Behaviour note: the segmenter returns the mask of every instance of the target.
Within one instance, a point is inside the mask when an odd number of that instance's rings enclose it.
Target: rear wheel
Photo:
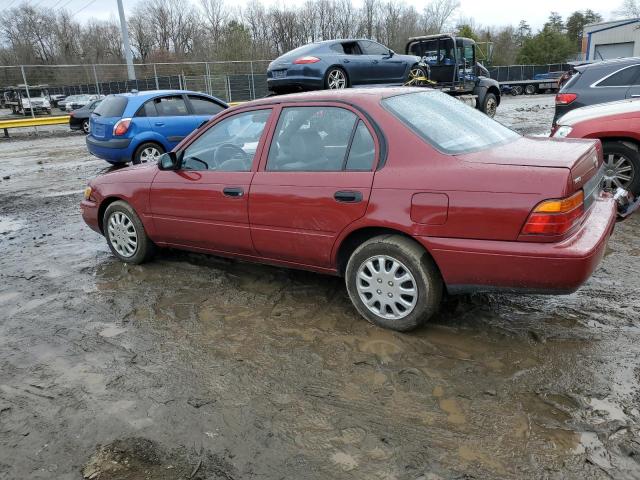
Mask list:
[[[622,142],[608,142],[603,145],[604,167],[604,172],[603,187],[609,191],[614,191],[618,188],[623,188],[629,190],[635,195],[640,195],[640,153],[636,150]]]
[[[438,270],[428,253],[414,241],[399,235],[385,235],[372,238],[361,245],[353,252],[347,265],[345,279],[348,293],[356,309],[366,320],[381,327],[399,331],[407,331],[423,325],[438,309],[442,296],[443,284]]]
[[[160,155],[166,152],[163,147],[156,143],[152,142],[147,142],[140,145],[136,150],[133,157],[132,163],[135,164],[148,163],[157,162]]]
[[[344,89],[349,87],[349,83],[347,74],[342,68],[336,67],[331,67],[327,72],[325,79],[325,89]]]
[[[531,95],[535,94],[537,90],[536,86],[532,84],[527,84],[524,90],[525,94],[530,95]]]
[[[149,260],[155,251],[155,246],[148,237],[141,221],[131,206],[127,203],[123,201],[116,201],[109,205],[106,210],[103,219],[103,231],[109,247],[114,255],[122,261],[128,263],[139,264]]]

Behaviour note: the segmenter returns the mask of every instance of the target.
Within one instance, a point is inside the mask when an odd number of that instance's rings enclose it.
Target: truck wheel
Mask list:
[[[522,94],[523,93],[523,89],[522,86],[518,85],[517,85],[512,88],[512,95],[517,96]]]
[[[439,307],[443,292],[443,283],[439,272],[428,252],[413,240],[399,235],[382,235],[366,241],[355,250],[348,261],[345,277],[348,294],[359,313],[369,322],[384,328],[400,331],[406,331],[419,327],[435,314]]]
[[[524,91],[526,95],[531,95],[535,94],[537,90],[536,86],[532,84],[527,84],[524,90]]]
[[[603,187],[609,191],[614,191],[619,187],[629,190],[635,195],[640,195],[640,153],[636,150],[628,146],[621,142],[608,142],[603,144],[604,172]]]
[[[482,106],[481,111],[491,118],[492,118],[496,115],[498,103],[496,95],[493,93],[487,93],[484,98]]]

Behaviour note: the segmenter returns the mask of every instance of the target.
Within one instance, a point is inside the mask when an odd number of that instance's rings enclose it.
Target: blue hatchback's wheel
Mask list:
[[[159,157],[164,153],[164,149],[158,144],[153,142],[146,142],[139,146],[134,154],[132,163],[135,164],[148,163],[157,162]]]

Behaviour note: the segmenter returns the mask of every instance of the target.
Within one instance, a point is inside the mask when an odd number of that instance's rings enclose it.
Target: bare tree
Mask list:
[[[620,5],[619,9],[614,12],[617,15],[626,18],[636,18],[640,17],[640,3],[636,0],[624,0],[622,4]]]
[[[427,34],[428,33],[435,33],[442,32],[448,24],[456,10],[459,8],[460,4],[459,0],[433,0],[424,8],[423,15],[423,26]]]

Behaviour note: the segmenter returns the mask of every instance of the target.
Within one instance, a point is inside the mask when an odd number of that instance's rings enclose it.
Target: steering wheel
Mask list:
[[[218,167],[223,163],[228,160],[234,159],[238,159],[246,163],[249,158],[247,154],[243,149],[236,145],[231,143],[225,143],[216,148],[214,156],[214,161],[217,167]]]

